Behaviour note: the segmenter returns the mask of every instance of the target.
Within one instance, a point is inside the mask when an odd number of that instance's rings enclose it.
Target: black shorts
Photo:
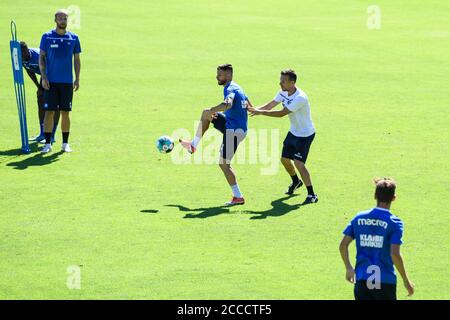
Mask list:
[[[45,102],[44,109],[47,111],[54,111],[58,110],[67,111],[71,111],[72,109],[73,88],[73,84],[63,83],[50,83],[50,89],[44,91],[44,96]]]
[[[315,133],[307,137],[299,137],[295,136],[289,131],[283,143],[282,156],[283,158],[287,158],[293,160],[298,160],[304,163],[306,163],[310,147],[315,137]]]
[[[233,129],[226,129],[226,116],[222,113],[217,113],[217,118],[212,120],[214,127],[223,134],[223,139],[220,152],[221,157],[226,160],[231,161],[231,160],[236,152],[239,143],[243,141],[246,135],[244,131],[240,129],[235,130]]]
[[[355,283],[354,292],[355,300],[396,300],[396,284],[380,283],[380,289],[373,288],[372,290],[367,287],[367,280],[360,280]]]

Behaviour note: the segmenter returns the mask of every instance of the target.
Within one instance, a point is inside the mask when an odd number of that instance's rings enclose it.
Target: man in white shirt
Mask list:
[[[318,202],[318,196],[314,193],[311,180],[310,175],[305,165],[311,144],[315,136],[315,128],[311,117],[310,108],[307,95],[303,91],[296,87],[297,76],[294,70],[289,69],[281,71],[280,82],[281,89],[274,99],[258,108],[248,107],[251,116],[262,115],[273,117],[282,117],[288,114],[291,124],[290,129],[284,141],[283,146],[281,161],[286,170],[293,180],[286,193],[290,195],[298,188],[305,184],[309,193],[303,204],[315,203]],[[280,103],[284,106],[282,110],[272,111],[272,109]],[[303,182],[299,179],[296,173],[295,167],[299,172]]]

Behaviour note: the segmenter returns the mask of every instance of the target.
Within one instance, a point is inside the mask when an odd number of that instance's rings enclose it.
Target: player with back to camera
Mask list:
[[[376,187],[375,192],[376,207],[359,213],[354,217],[344,231],[344,236],[340,244],[339,248],[346,270],[346,280],[354,285],[354,295],[356,300],[396,300],[396,287],[397,279],[394,269],[394,265],[402,277],[404,285],[410,297],[414,292],[414,286],[408,277],[400,251],[403,233],[403,223],[401,219],[392,214],[390,210],[391,204],[396,198],[395,192],[396,184],[392,178],[374,179]],[[355,270],[350,262],[348,248],[355,239],[357,252]]]

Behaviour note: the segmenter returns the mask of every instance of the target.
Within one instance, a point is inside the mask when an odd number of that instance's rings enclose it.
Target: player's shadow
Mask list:
[[[12,149],[8,150],[0,151],[0,163],[8,162],[12,159],[20,156],[23,155],[22,150],[19,148],[15,148],[17,149]],[[34,152],[38,151],[38,146],[37,144],[29,143],[30,153],[34,153]]]
[[[254,220],[266,219],[268,217],[279,217],[284,215],[292,211],[299,209],[302,205],[302,203],[298,203],[293,205],[288,204],[283,201],[297,196],[299,195],[293,195],[289,196],[286,196],[275,200],[271,202],[272,208],[267,210],[261,211],[253,211],[247,210],[243,211],[243,213],[255,215],[249,219]]]
[[[174,207],[179,209],[180,211],[185,212],[199,212],[195,214],[191,213],[187,213],[183,218],[207,218],[223,214],[229,213],[229,207],[223,206],[225,205],[215,207],[199,208],[191,209],[181,205],[165,205],[168,207]]]
[[[147,210],[142,210],[139,212],[144,213],[158,213],[159,211],[160,210],[149,209],[145,209]]]
[[[7,166],[15,167],[13,168],[19,170],[24,170],[28,168],[27,167],[48,165],[59,160],[59,156],[64,152],[62,151],[58,151],[60,152],[56,152],[49,154],[45,154],[38,153],[35,155],[31,157],[29,157],[20,161],[8,163]]]

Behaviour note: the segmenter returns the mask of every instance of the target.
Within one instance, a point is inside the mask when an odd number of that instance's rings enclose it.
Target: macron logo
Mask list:
[[[387,229],[388,224],[386,221],[375,219],[358,219],[358,225],[361,226],[377,226]]]

